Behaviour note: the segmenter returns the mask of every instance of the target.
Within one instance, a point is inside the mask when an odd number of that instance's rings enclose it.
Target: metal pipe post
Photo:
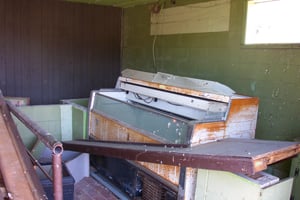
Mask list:
[[[57,200],[63,200],[63,182],[62,161],[62,154],[63,150],[62,146],[57,146],[53,149],[52,154],[52,161],[53,179],[53,183],[54,199]]]

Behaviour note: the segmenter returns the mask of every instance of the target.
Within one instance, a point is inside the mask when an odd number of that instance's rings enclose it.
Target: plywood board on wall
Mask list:
[[[217,0],[213,1],[199,3],[163,9],[158,13],[151,13],[151,35],[159,35],[176,34],[191,33],[214,32],[220,32],[229,30],[230,11],[230,0]]]

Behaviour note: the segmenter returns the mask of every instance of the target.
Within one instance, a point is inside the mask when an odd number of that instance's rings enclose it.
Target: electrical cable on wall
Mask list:
[[[151,13],[159,14],[158,15],[160,18],[160,12],[164,7],[165,2],[164,1],[160,1],[158,2],[152,6],[151,11]],[[156,34],[153,39],[152,46],[152,54],[153,64],[155,72],[159,72],[158,71],[156,64],[156,59],[155,50],[156,40],[158,35]]]
[[[155,71],[156,73],[157,71],[156,62],[155,49],[155,45],[157,37],[157,35],[155,35],[153,39],[152,48],[152,54],[153,60],[153,64]]]

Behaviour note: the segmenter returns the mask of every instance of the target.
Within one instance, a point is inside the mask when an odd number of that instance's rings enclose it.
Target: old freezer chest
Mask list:
[[[254,139],[258,112],[258,98],[239,95],[226,86],[216,82],[183,77],[162,73],[151,73],[132,70],[124,70],[114,89],[100,89],[91,93],[88,115],[88,129],[89,137],[102,143],[90,143],[78,142],[65,145],[72,149],[80,148],[86,152],[122,157],[139,161],[133,163],[140,168],[143,183],[158,186],[156,191],[164,191],[158,199],[163,199],[166,194],[175,194],[174,198],[183,199],[195,199],[197,192],[196,184],[199,178],[198,168],[213,169],[250,174],[264,170],[268,165],[299,153],[299,145],[282,143],[259,141]],[[136,155],[126,155],[127,148],[131,148],[129,152],[136,152]],[[162,157],[156,157],[154,152],[158,152]],[[107,148],[112,150],[110,154]],[[146,156],[151,155],[153,159]],[[148,191],[143,187],[144,192]],[[148,151],[153,148],[153,152]],[[287,184],[287,188],[291,186]]]

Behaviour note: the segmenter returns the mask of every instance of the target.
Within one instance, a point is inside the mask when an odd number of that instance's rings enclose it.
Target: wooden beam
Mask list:
[[[293,142],[270,141],[251,139],[225,139],[219,141],[186,148],[167,146],[159,146],[151,144],[137,144],[129,143],[94,141],[67,141],[63,143],[65,149],[99,155],[114,157],[131,160],[149,162],[154,163],[198,168],[227,171],[248,174],[253,174],[267,168],[267,166],[274,163],[298,154],[300,151],[300,144]]]

